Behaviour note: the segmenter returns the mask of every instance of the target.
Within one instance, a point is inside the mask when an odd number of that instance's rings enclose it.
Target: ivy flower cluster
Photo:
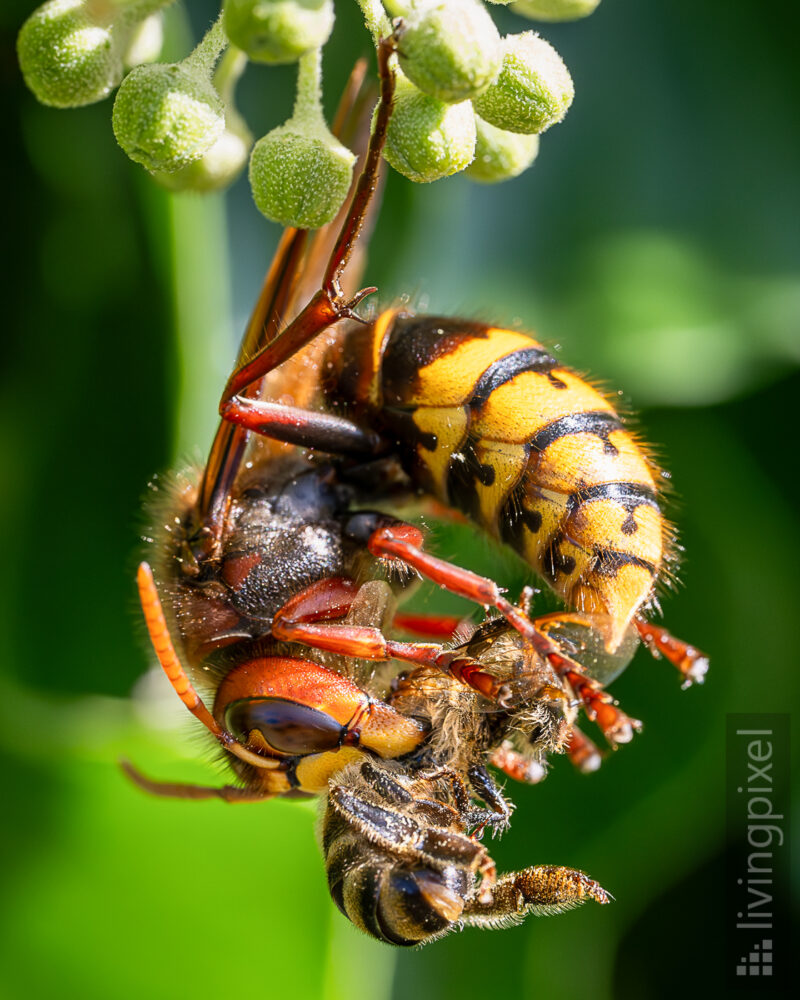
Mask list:
[[[302,228],[316,228],[334,219],[349,190],[356,156],[332,135],[322,112],[322,50],[334,27],[334,0],[224,0],[219,16],[196,48],[179,63],[158,63],[163,37],[160,12],[175,0],[49,0],[32,13],[21,29],[16,47],[26,85],[42,103],[61,108],[81,107],[104,99],[116,91],[112,115],[113,133],[124,152],[171,191],[219,191],[234,181],[248,164],[254,202],[267,219]],[[533,29],[501,37],[488,8],[479,0],[357,0],[374,45],[393,32],[397,39],[395,104],[383,155],[391,166],[413,182],[429,183],[462,171],[477,182],[493,183],[513,178],[532,165],[537,155],[540,134],[563,119],[575,95],[571,75],[555,49]],[[247,63],[298,65],[296,99],[291,117],[256,142],[235,106],[235,87]],[[591,13],[601,0],[516,0],[510,8],[524,18],[546,22],[579,18]]]

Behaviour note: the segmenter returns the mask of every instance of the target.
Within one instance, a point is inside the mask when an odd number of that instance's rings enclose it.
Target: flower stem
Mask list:
[[[371,34],[376,48],[383,37],[388,37],[392,30],[391,23],[380,0],[357,0],[362,12],[367,27]]]
[[[302,55],[299,60],[297,89],[292,118],[296,121],[301,121],[306,123],[324,121],[322,106],[322,84],[321,47]]]
[[[187,68],[202,73],[209,78],[220,55],[229,43],[223,27],[223,16],[221,12],[217,19],[194,50],[183,60],[183,65]]]

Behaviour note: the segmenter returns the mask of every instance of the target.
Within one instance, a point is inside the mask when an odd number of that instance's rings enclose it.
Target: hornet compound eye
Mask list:
[[[235,701],[228,707],[225,714],[226,724],[230,730],[245,741],[253,730],[257,730],[263,737],[269,747],[278,753],[295,756],[335,750],[342,744],[347,729],[325,712],[285,698],[266,697]]]

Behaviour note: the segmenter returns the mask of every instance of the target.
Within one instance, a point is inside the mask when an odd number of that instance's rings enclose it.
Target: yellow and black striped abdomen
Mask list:
[[[458,508],[517,551],[572,608],[610,615],[613,647],[620,640],[631,619],[651,595],[663,561],[668,528],[660,510],[653,466],[606,398],[583,379],[563,366],[544,348],[521,333],[468,321],[385,312],[360,338],[360,385],[354,394],[371,412],[371,420],[400,440],[408,470],[418,484],[448,505]]]

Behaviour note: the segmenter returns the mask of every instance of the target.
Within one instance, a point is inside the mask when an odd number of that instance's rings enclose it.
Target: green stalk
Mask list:
[[[211,77],[215,65],[220,55],[229,43],[223,27],[223,16],[221,12],[217,19],[194,50],[182,61],[185,67]]]
[[[325,125],[322,107],[322,48],[317,48],[300,57],[299,62],[297,88],[292,117],[293,121],[306,123],[312,125],[318,124]]]
[[[216,403],[232,359],[231,303],[230,298],[227,223],[224,195],[166,194],[171,278],[170,283],[179,379],[174,414],[174,438],[177,456],[193,455],[199,447],[204,454],[211,441],[218,421]]]
[[[376,48],[383,37],[389,37],[392,31],[391,23],[380,0],[357,0],[362,12],[367,27],[371,34]]]

